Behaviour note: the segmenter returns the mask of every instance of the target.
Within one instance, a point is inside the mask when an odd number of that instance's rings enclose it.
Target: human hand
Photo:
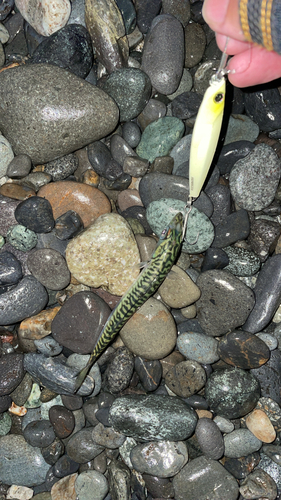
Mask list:
[[[234,85],[238,87],[245,87],[268,82],[281,77],[281,55],[257,45],[246,41],[242,31],[239,19],[239,0],[205,0],[203,6],[203,16],[205,20],[216,33],[216,39],[219,47],[222,52],[225,48],[227,37],[229,37],[226,53],[233,56],[229,62],[227,69],[231,71],[228,76],[229,81]]]

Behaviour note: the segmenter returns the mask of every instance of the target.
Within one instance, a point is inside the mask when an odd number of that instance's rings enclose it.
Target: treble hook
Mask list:
[[[190,198],[185,206],[186,211],[184,219],[183,232],[182,234],[184,235],[182,237],[184,241],[184,239],[186,232],[188,220],[190,214],[192,209],[192,198]],[[189,245],[193,245],[197,243],[199,236],[200,232],[198,231],[196,239],[195,238],[194,242],[188,242]]]

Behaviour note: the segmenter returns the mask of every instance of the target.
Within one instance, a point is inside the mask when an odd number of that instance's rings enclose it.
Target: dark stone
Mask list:
[[[117,349],[113,359],[108,366],[105,373],[107,381],[108,390],[113,393],[117,393],[122,391],[127,388],[130,382],[133,373],[134,367],[134,356],[126,347],[122,347]]]
[[[160,12],[161,6],[161,0],[136,0],[135,5],[137,17],[137,24],[139,29],[143,34],[147,33],[155,16]]]
[[[68,409],[61,405],[55,405],[50,408],[49,413],[49,418],[51,423],[58,438],[62,439],[67,437],[71,434],[73,430],[75,425],[75,421],[73,413]]]
[[[29,275],[24,277],[15,287],[0,296],[0,325],[7,325],[19,322],[26,318],[39,313],[44,308],[48,301],[48,295],[42,284],[35,278]]]
[[[102,298],[92,292],[81,291],[75,294],[66,301],[55,317],[52,323],[52,335],[60,344],[80,354],[84,354],[91,353],[95,346],[99,336],[106,321],[111,312],[110,308]]]
[[[61,456],[63,455],[64,451],[64,446],[62,442],[62,441],[57,438],[55,438],[51,444],[41,449],[41,452],[44,459],[49,465],[54,465]]]
[[[221,175],[224,175],[230,172],[235,163],[246,156],[255,148],[255,144],[249,141],[240,140],[242,141],[233,142],[223,146],[217,161],[216,164],[220,171]]]
[[[0,396],[9,395],[19,384],[23,378],[24,374],[23,359],[23,355],[19,354],[11,353],[0,358]]]
[[[12,400],[10,396],[8,395],[2,395],[4,396],[0,396],[0,414],[6,412],[11,405],[12,404]]]
[[[89,423],[90,425],[95,426],[97,425],[99,421],[96,417],[96,414],[99,409],[98,402],[96,397],[92,397],[94,398],[90,398],[84,402],[83,407],[83,411],[86,419]]]
[[[261,219],[255,219],[251,224],[251,228],[250,233],[248,238],[248,242],[254,252],[258,255],[261,262],[265,262],[269,255],[274,252],[278,239],[281,233],[281,227],[279,223],[271,220]]]
[[[20,202],[18,200],[14,200],[8,197],[1,195],[0,196],[0,231],[1,235],[6,236],[10,226],[15,225],[17,222],[14,215],[16,207],[17,207]]]
[[[266,89],[255,92],[245,92],[245,109],[248,116],[256,123],[257,123],[262,131],[267,132],[281,128],[281,100],[279,92],[277,88],[270,89]]]
[[[81,396],[75,395],[62,395],[62,402],[64,406],[68,409],[72,411],[82,408],[83,402],[83,400]]]
[[[194,23],[188,23],[185,27],[184,34],[185,32],[185,68],[192,68],[196,66],[201,60],[203,56],[205,50],[206,44],[206,36],[203,29],[201,25],[193,22]],[[196,89],[194,90],[199,90],[199,84]],[[205,91],[201,91],[202,95]]]
[[[128,121],[123,124],[122,129],[122,136],[123,138],[131,148],[133,148],[137,147],[140,141],[141,137],[141,132],[139,127],[136,122],[130,121]]]
[[[259,273],[254,290],[256,302],[247,320],[243,326],[244,330],[252,333],[256,333],[261,331],[268,325],[280,303],[281,297],[281,254],[277,254],[272,257],[270,257],[264,265]]]
[[[153,232],[148,223],[146,217],[146,211],[144,207],[138,206],[132,206],[123,211],[120,215],[126,219],[129,218],[134,218],[139,221],[144,228],[146,233],[146,235],[150,235]]]
[[[260,460],[260,455],[258,451],[244,457],[236,458],[231,458],[225,457],[223,466],[224,465],[225,469],[233,475],[237,479],[243,479],[249,475],[252,471],[258,464]]]
[[[172,115],[182,120],[191,118],[197,114],[199,108],[202,101],[202,95],[195,92],[187,91],[189,92],[184,92],[178,96],[173,99],[171,106],[172,111]]]
[[[92,40],[86,28],[79,24],[69,24],[60,29],[45,39],[38,45],[28,63],[34,64],[43,63],[52,64],[70,71],[79,77],[84,78],[88,75],[92,66],[93,58]]]
[[[5,251],[0,254],[0,285],[9,285],[16,284],[22,277],[22,269],[21,264],[15,256],[10,252]]]
[[[79,162],[76,155],[71,153],[71,154],[62,157],[58,159],[52,161],[45,164],[44,169],[44,173],[47,173],[51,175],[53,181],[59,181],[65,179],[71,175],[77,170]]]
[[[226,217],[224,221],[219,224],[215,227],[215,237],[211,246],[217,248],[222,248],[230,245],[234,243],[239,240],[243,240],[247,238],[250,232],[250,223],[248,213],[245,209],[241,209],[236,212],[232,213]]]
[[[246,370],[249,369],[257,368],[266,363],[270,357],[270,351],[267,345],[257,336],[244,331],[235,330],[221,338],[218,349],[218,354],[222,360],[229,364]]]
[[[260,396],[260,384],[256,377],[250,373],[238,368],[232,368],[230,369],[222,369],[212,373],[207,381],[205,388],[205,396],[211,410],[223,417],[232,419],[241,417],[250,412],[255,406]],[[237,387],[239,387],[239,391],[237,391]]]
[[[45,249],[39,249],[30,253],[27,262],[28,267],[33,276],[48,289],[55,290],[60,290],[65,288],[70,283],[70,272],[67,266],[67,264],[63,256],[55,250],[47,248]]]
[[[104,177],[111,183],[117,181],[122,177],[124,177],[123,175],[123,171],[122,167],[115,159],[111,158],[107,164],[106,169],[104,173]]]
[[[201,273],[212,269],[222,269],[226,267],[229,263],[229,259],[226,253],[223,249],[210,247],[210,248],[206,250],[203,262],[201,269]]]
[[[23,431],[23,435],[26,440],[31,446],[38,447],[45,447],[51,444],[55,439],[55,434],[51,423],[47,420],[37,420],[31,422],[25,427]]]
[[[55,224],[55,233],[57,237],[61,240],[65,240],[70,239],[77,235],[84,227],[83,222],[79,214],[72,210],[70,210],[65,213],[56,219]]]
[[[206,194],[210,199],[213,205],[213,213],[210,219],[212,223],[216,226],[224,221],[227,216],[230,215],[231,209],[231,196],[229,188],[226,186],[221,184],[217,184],[209,188],[206,188]]]
[[[193,22],[204,24],[204,19],[202,15],[203,2],[202,0],[198,0],[194,2],[192,2],[191,9],[191,18]]]
[[[136,154],[134,150],[129,146],[123,137],[122,138],[119,134],[115,134],[111,137],[110,142],[110,147],[111,153],[113,157],[119,164],[123,166],[124,162],[127,157],[134,157],[139,158]]]
[[[224,452],[224,442],[222,434],[215,422],[208,418],[204,417],[199,419],[196,427],[195,432],[198,442],[205,456],[214,460],[218,460],[223,456]]]
[[[62,478],[69,475],[73,474],[78,471],[80,464],[71,459],[68,455],[64,454],[66,455],[61,456],[54,465],[53,467],[53,471],[54,475],[58,478]]]
[[[28,155],[22,154],[14,157],[13,159],[10,163],[7,170],[7,176],[11,178],[22,178],[28,175],[32,167],[32,163],[30,158]]]
[[[116,0],[116,3],[122,15],[125,27],[126,33],[127,35],[131,33],[135,28],[136,24],[136,11],[134,5],[134,3],[130,0]]]
[[[112,158],[111,153],[109,149],[105,144],[100,141],[95,141],[89,145],[87,149],[88,153],[88,158],[93,168],[98,175],[105,177],[106,169],[108,164]]]
[[[38,239],[37,242],[36,249],[50,249],[54,250],[58,252],[59,252],[64,258],[66,249],[68,242],[68,240],[62,240],[57,237],[55,229],[48,233],[43,233],[37,234]]]
[[[158,200],[162,198],[171,198],[180,200],[185,202],[188,198],[189,194],[189,183],[187,178],[175,175],[170,175],[157,172],[153,172],[146,175],[141,179],[139,186],[139,192],[142,202],[146,208],[152,201]]]
[[[162,0],[162,12],[165,14],[170,14],[177,18],[182,24],[184,26],[189,22],[190,18],[190,4],[189,0]]]
[[[139,357],[135,357],[135,372],[139,375],[140,381],[144,389],[149,392],[156,390],[159,385],[161,381],[162,375],[162,366],[159,360],[145,360]]]
[[[196,409],[207,410],[209,406],[205,398],[202,396],[198,394],[196,394],[184,399],[184,401],[191,406]]]
[[[7,18],[7,17],[12,10],[14,6],[14,0],[2,0],[0,4],[0,21],[2,21]]]
[[[31,57],[38,46],[43,40],[47,39],[48,38],[36,32],[36,30],[26,21],[25,20],[24,27],[24,31],[29,54]]]
[[[50,232],[53,228],[55,224],[52,208],[50,203],[47,199],[37,196],[31,196],[31,197],[19,203],[15,211],[15,217],[18,223],[37,233],[46,233]]]
[[[103,451],[104,447],[96,444],[92,437],[93,427],[88,427],[77,432],[72,436],[69,439],[66,446],[66,452],[69,457],[74,461],[80,464],[86,463],[91,460],[97,456]]]
[[[261,388],[261,396],[272,399],[280,405],[281,405],[280,387],[281,385],[281,352],[276,348],[271,354],[270,358],[267,363],[258,368],[251,370],[252,375],[259,381]]]

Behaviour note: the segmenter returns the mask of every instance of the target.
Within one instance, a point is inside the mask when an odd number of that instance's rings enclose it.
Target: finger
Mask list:
[[[232,57],[227,67],[231,71],[228,76],[229,80],[234,86],[243,87],[251,86],[268,82],[280,77],[281,75],[281,56],[274,52],[270,52],[263,48],[258,46],[252,46],[251,50],[242,52]]]
[[[219,33],[216,33],[216,38],[217,44],[221,51],[224,51],[226,46],[226,53],[230,55],[233,55],[238,54],[245,51],[250,49],[251,44],[248,42],[244,42],[229,38]],[[227,47],[226,44],[226,40],[227,42]]]
[[[203,6],[202,13],[205,20],[213,30],[222,34],[241,41],[246,41],[242,31],[239,18],[239,0],[205,0]]]

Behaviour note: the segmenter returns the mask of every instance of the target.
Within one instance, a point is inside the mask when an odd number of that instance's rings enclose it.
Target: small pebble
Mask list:
[[[22,201],[17,207],[15,211],[15,217],[18,223],[26,227],[30,230],[39,233],[48,233],[53,229],[54,225],[54,219],[53,215],[52,208],[48,200],[38,196],[32,196],[26,200]]]
[[[166,278],[160,287],[159,290],[160,295],[164,303],[171,307],[176,308],[181,308],[191,304],[195,302],[199,299],[200,295],[200,290],[196,285],[182,269],[174,265]]]
[[[35,232],[29,229],[23,225],[17,224],[10,227],[7,232],[6,238],[7,242],[14,247],[14,248],[23,252],[28,252],[37,245],[37,236]]]
[[[250,333],[237,330],[235,330],[221,338],[218,348],[218,352],[220,359],[231,365],[244,369],[248,369],[257,368],[267,362],[270,357],[270,351],[266,344],[260,339],[257,336]]]
[[[79,463],[85,463],[91,460],[96,456],[97,456],[103,451],[103,447],[95,443],[92,434],[94,427],[87,427],[77,432],[70,437],[66,445],[66,449],[67,455],[75,461]]]
[[[195,432],[197,438],[202,451],[206,457],[216,460],[220,459],[224,453],[224,442],[223,437],[219,428],[214,421],[209,418],[205,418],[203,417],[198,420]]]
[[[151,392],[155,390],[159,385],[161,381],[162,375],[162,366],[159,360],[155,360],[149,361],[145,360],[140,357],[136,357],[134,366],[135,370],[139,377],[142,385],[146,391]]]
[[[108,365],[105,374],[107,380],[108,390],[113,394],[121,392],[129,386],[130,381],[133,374],[134,364],[134,358],[131,352],[125,347],[122,347],[118,349],[117,348],[113,359]]]
[[[200,363],[207,364],[211,364],[219,360],[218,348],[219,344],[217,340],[211,337],[201,333],[193,332],[189,331],[179,334],[177,341],[177,347],[180,353],[184,355],[186,358],[191,359]]]
[[[72,432],[74,428],[75,423],[73,413],[68,409],[63,406],[55,405],[50,408],[49,413],[50,422],[53,426],[56,436],[62,439],[68,437]]]
[[[140,141],[141,137],[141,132],[139,126],[133,121],[128,121],[123,124],[122,129],[122,136],[127,143],[128,143],[130,147],[134,148],[137,147]]]
[[[106,448],[112,449],[116,449],[123,445],[126,438],[122,433],[117,432],[111,427],[105,427],[102,423],[98,423],[93,430],[92,436],[94,440],[97,444]]]
[[[256,437],[247,429],[240,428],[224,436],[224,443],[225,447],[224,456],[232,458],[238,458],[249,454],[259,450],[262,446],[262,442]]]
[[[162,117],[146,126],[140,142],[136,149],[137,154],[142,158],[146,159],[152,162],[159,156],[166,156],[180,139],[184,132],[184,126],[182,121],[175,117]]]
[[[143,131],[148,125],[157,120],[161,118],[165,117],[167,110],[166,105],[162,102],[158,100],[154,99],[150,99],[145,107],[138,117],[138,123],[142,130]]]
[[[75,473],[61,479],[54,484],[53,485],[51,489],[51,500],[76,500],[77,497],[75,489],[75,482],[78,475],[79,474]]]
[[[165,382],[169,389],[173,391],[176,394],[181,397],[186,398],[196,393],[203,388],[206,382],[206,373],[204,369],[200,364],[195,361],[191,360],[187,360],[179,363],[168,372],[165,377]]]
[[[230,115],[227,128],[226,137],[225,135],[224,146],[234,142],[245,140],[250,142],[254,142],[257,138],[259,134],[259,126],[248,117],[248,116],[240,114]]]
[[[276,433],[273,426],[268,417],[262,410],[256,409],[246,417],[246,424],[248,429],[260,440],[265,443],[270,443],[274,441],[276,437]]]
[[[54,430],[51,423],[47,420],[40,420],[38,421],[30,422],[24,429],[23,435],[28,444],[34,447],[45,447],[51,444],[55,438]]]
[[[20,154],[20,155],[15,156],[11,161],[8,166],[7,172],[7,176],[11,178],[19,179],[25,177],[29,174],[32,167],[32,163],[30,158],[29,156],[24,154]]]
[[[108,491],[108,482],[104,475],[97,471],[94,470],[84,471],[85,472],[80,473],[75,482],[75,491],[78,496],[79,500],[102,500],[105,498]]]

